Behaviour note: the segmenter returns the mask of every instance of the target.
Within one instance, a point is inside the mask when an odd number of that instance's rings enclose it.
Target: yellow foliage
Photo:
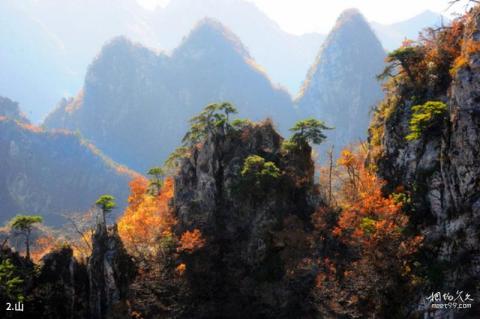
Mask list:
[[[43,256],[51,251],[58,246],[59,246],[59,243],[57,239],[51,235],[47,234],[45,235],[40,237],[36,240],[32,246],[32,251],[31,249],[30,255],[31,259],[36,263],[38,263]]]
[[[453,66],[450,71],[451,76],[455,76],[460,69],[465,67],[468,66],[468,60],[463,54],[455,59]]]

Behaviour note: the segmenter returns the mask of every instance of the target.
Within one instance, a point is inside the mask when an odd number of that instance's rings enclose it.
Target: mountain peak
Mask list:
[[[104,44],[98,56],[109,56],[121,54],[145,56],[155,55],[155,52],[137,42],[132,41],[128,37],[121,35],[122,36],[117,36],[111,39]]]
[[[104,45],[101,50],[101,54],[105,53],[105,52],[122,50],[127,51],[134,49],[136,47],[141,47],[140,45],[133,42],[128,38],[124,36],[116,36],[104,44]]]
[[[369,114],[371,106],[376,104],[382,97],[381,85],[376,81],[376,75],[380,73],[384,66],[385,53],[379,41],[361,13],[356,9],[350,9],[343,12],[338,19],[336,25],[323,45],[314,64],[311,68],[297,100],[299,107],[312,115],[325,121],[330,125],[339,129],[328,133],[328,143],[335,144],[335,149],[341,149],[353,141],[365,138],[370,118]]]
[[[174,52],[181,52],[188,51],[191,49],[195,50],[202,49],[209,51],[215,51],[229,49],[233,49],[238,54],[244,58],[251,58],[249,53],[245,46],[242,43],[237,35],[236,35],[226,27],[219,21],[215,19],[207,17],[199,21],[192,30],[187,37],[183,40],[181,45]]]
[[[351,8],[343,11],[340,15],[336,22],[335,26],[333,30],[339,29],[340,28],[346,25],[350,25],[350,24],[358,26],[361,25],[364,27],[368,27],[369,29],[369,25],[362,13],[357,9],[355,8]]]
[[[424,11],[412,18],[412,19],[417,18],[437,18],[442,16],[442,14],[440,13],[435,12],[431,10],[426,10]]]
[[[340,15],[338,19],[338,20],[349,19],[353,18],[362,17],[363,19],[363,16],[359,9],[355,8],[347,8],[349,9],[345,9]]]

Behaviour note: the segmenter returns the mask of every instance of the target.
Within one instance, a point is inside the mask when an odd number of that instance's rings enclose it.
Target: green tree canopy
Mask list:
[[[395,76],[394,72],[400,67],[407,75],[410,80],[414,82],[414,73],[411,67],[424,57],[419,46],[412,45],[412,41],[406,41],[406,43],[401,47],[389,53],[386,59],[386,61],[388,64],[382,74],[377,77],[380,79],[384,79],[393,76]]]
[[[413,112],[409,123],[409,127],[410,133],[406,136],[406,140],[410,141],[419,139],[423,132],[433,127],[444,120],[447,113],[447,106],[445,103],[438,101],[429,101],[422,105],[417,105],[412,107]]]
[[[163,177],[166,175],[161,167],[154,167],[149,170],[147,174],[151,176],[150,185],[150,190],[149,190],[152,194],[153,195],[158,195],[162,186],[163,182]]]
[[[0,290],[2,290],[11,301],[23,301],[24,297],[22,293],[23,287],[23,279],[17,275],[17,270],[15,266],[9,258],[3,260],[0,264]]]
[[[326,138],[324,130],[332,129],[326,125],[325,122],[312,118],[308,118],[310,119],[301,120],[295,123],[295,125],[289,130],[294,133],[291,138],[291,141],[297,144],[306,143],[321,144]]]
[[[42,216],[36,215],[17,215],[12,219],[11,224],[12,228],[22,231],[32,230],[31,229],[34,224],[40,223],[44,222]]]
[[[208,133],[213,131],[213,129],[219,127],[228,128],[231,126],[229,120],[230,120],[229,115],[237,113],[237,109],[229,102],[225,102],[223,103],[215,103],[207,105],[202,112],[190,120],[191,128],[184,137],[182,141],[185,145],[193,145],[203,140]]]
[[[27,259],[30,259],[30,237],[32,229],[34,225],[43,222],[42,216],[36,215],[16,215],[10,222],[11,228],[15,230],[19,231],[25,236],[26,256]]]
[[[256,192],[259,194],[264,193],[270,184],[281,176],[281,172],[274,162],[266,161],[263,157],[256,155],[251,155],[244,160],[244,164],[241,171],[241,174],[244,179],[245,185],[246,186],[254,187]]]
[[[188,156],[188,148],[184,146],[180,147],[179,147],[172,152],[166,160],[164,164],[165,170],[170,171],[177,168],[179,163],[179,160]]]
[[[106,214],[110,213],[116,206],[115,197],[111,195],[105,194],[106,195],[101,195],[97,200],[95,204],[101,209],[102,213],[103,223],[106,224]]]

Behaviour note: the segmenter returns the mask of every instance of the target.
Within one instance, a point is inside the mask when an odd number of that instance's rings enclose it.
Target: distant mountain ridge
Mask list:
[[[120,210],[125,206],[129,191],[128,183],[137,173],[120,166],[105,157],[93,146],[80,140],[75,134],[66,132],[48,132],[36,126],[31,125],[21,114],[17,104],[6,98],[0,98],[0,224],[18,214],[39,214],[44,216],[46,224],[58,226],[67,221],[61,215],[66,214],[83,212],[91,208],[98,196],[109,193],[115,196]]]
[[[67,1],[51,0],[1,0],[0,5],[0,41],[6,50],[0,51],[0,94],[19,100],[25,111],[34,123],[39,123],[62,97],[73,95],[82,85],[88,66],[102,45],[114,37],[122,35],[151,48],[171,52],[201,19],[208,17],[216,19],[239,36],[259,66],[265,70],[273,82],[287,88],[291,95],[296,95],[306,74],[325,38],[324,34],[312,33],[299,36],[287,33],[252,3],[242,0],[173,0],[165,7],[150,12],[137,4],[136,0],[71,0]],[[403,23],[387,26],[371,23],[388,51],[400,44],[404,37],[416,36],[420,29],[431,24],[438,15],[432,13],[419,16]]]
[[[30,122],[27,118],[20,110],[18,103],[13,101],[8,98],[0,96],[0,118],[4,118],[4,119],[8,118],[14,120],[27,124],[30,124]]]
[[[451,22],[449,19],[438,13],[427,10],[407,20],[400,22],[387,25],[383,25],[372,21],[371,25],[386,50],[390,51],[395,49],[400,46],[404,39],[408,38],[409,39],[414,40],[418,38],[420,32],[426,28],[431,27],[439,27],[443,25],[447,25]]]
[[[143,173],[152,166],[159,166],[179,144],[188,126],[188,120],[202,109],[206,104],[221,101],[230,101],[236,105],[240,112],[239,116],[256,120],[271,116],[284,131],[292,124],[296,116],[289,94],[271,83],[263,71],[258,68],[246,49],[235,35],[215,20],[203,19],[171,56],[155,52],[120,37],[108,43],[90,67],[86,77],[82,95],[76,99],[62,104],[48,116],[44,124],[50,128],[64,128],[75,131],[79,131],[112,158]]]
[[[313,60],[325,37],[324,35],[316,33],[305,34],[299,36],[288,33],[281,29],[277,23],[272,20],[253,3],[242,0],[205,0],[201,1],[193,0],[173,0],[164,8],[158,7],[152,15],[152,28],[157,31],[158,38],[156,40],[159,47],[170,51],[179,45],[180,41],[192,28],[198,21],[204,18],[211,18],[219,21],[239,37],[248,49],[257,63],[263,67],[273,82],[281,85],[288,89],[291,94],[296,94],[309,66]],[[167,29],[171,32],[161,32]]]

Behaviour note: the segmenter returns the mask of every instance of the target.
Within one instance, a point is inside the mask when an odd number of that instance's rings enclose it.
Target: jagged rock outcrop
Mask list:
[[[480,160],[480,52],[471,48],[480,41],[480,11],[478,7],[467,14],[463,39],[462,53],[465,57],[465,63],[452,72],[451,83],[444,89],[434,94],[432,89],[427,89],[428,95],[414,97],[410,100],[397,99],[395,105],[383,122],[382,127],[383,134],[379,156],[376,162],[379,174],[387,180],[387,191],[392,191],[400,186],[406,189],[412,196],[411,222],[424,234],[424,249],[427,255],[426,261],[431,287],[437,291],[448,292],[456,296],[456,291],[463,291],[470,294],[474,301],[471,310],[461,310],[456,313],[455,318],[477,318],[480,311],[478,302],[480,295]],[[418,140],[409,141],[405,138],[409,133],[409,123],[412,112],[411,108],[417,98],[441,101],[448,105],[447,120],[433,129],[425,131]],[[435,318],[449,318],[451,310],[438,310]],[[401,94],[407,90],[399,87],[397,93]],[[433,291],[424,291],[425,296]],[[420,302],[426,302],[423,295]]]
[[[125,206],[129,191],[128,182],[138,174],[118,165],[107,158],[92,145],[81,140],[76,134],[62,131],[50,132],[36,126],[31,125],[20,113],[16,104],[6,99],[0,99],[0,212],[0,224],[17,214],[38,214],[43,215],[47,224],[52,225],[62,225],[65,221],[61,214],[75,213],[88,210],[99,196],[106,193],[110,193],[116,197],[120,210]]]
[[[87,267],[90,293],[89,298],[89,302],[91,317],[95,319],[114,318],[128,318],[128,308],[126,304],[126,300],[128,295],[128,288],[135,275],[135,267],[131,258],[127,253],[119,236],[116,225],[107,228],[105,224],[99,223],[92,238],[92,254],[89,259]]]
[[[300,235],[296,240],[288,240],[289,236],[307,229],[313,208],[313,165],[310,146],[287,152],[281,149],[283,139],[273,128],[270,122],[247,126],[239,131],[225,131],[221,129],[209,134],[204,143],[193,148],[189,157],[182,160],[175,182],[174,208],[179,221],[178,230],[182,234],[185,230],[199,229],[206,240],[206,245],[193,256],[185,256],[187,268],[186,274],[191,288],[192,300],[186,317],[205,318],[309,318],[312,314],[309,303],[305,302],[314,278],[313,270],[291,267],[292,263],[298,266],[299,260],[292,257],[306,239]],[[275,164],[281,172],[280,177],[267,182],[249,183],[241,173],[246,157],[257,155]]]
[[[106,44],[89,68],[82,93],[69,103],[62,102],[45,120],[45,125],[50,128],[64,128],[80,132],[86,138],[91,141],[111,158],[140,172],[161,164],[180,142],[188,124],[188,120],[207,104],[227,100],[237,105],[240,112],[239,116],[258,120],[269,116],[279,123],[286,131],[293,120],[295,114],[289,94],[284,90],[274,87],[265,74],[257,68],[250,55],[237,37],[215,20],[202,20],[171,56],[160,54],[122,38],[117,38]]]
[[[81,319],[90,317],[88,301],[89,290],[87,269],[85,265],[78,262],[73,256],[73,250],[69,247],[63,247],[49,253],[42,258],[39,274],[35,281],[35,299],[41,300],[41,306],[37,308],[40,312],[39,317],[56,319],[73,318]]]
[[[325,121],[335,129],[327,132],[328,140],[321,148],[320,157],[330,145],[334,145],[337,153],[345,146],[366,138],[372,109],[383,97],[381,86],[376,77],[384,68],[385,53],[381,44],[365,19],[357,9],[351,9],[342,13],[321,49],[314,64],[310,69],[299,96],[296,101],[300,112]]]
[[[7,259],[14,265],[14,273],[1,278],[0,293],[0,301],[13,303],[18,302],[7,295],[4,289],[6,285],[4,280],[11,279],[16,275],[20,280],[20,291],[25,298],[24,302],[25,308],[24,312],[12,317],[12,313],[6,312],[2,309],[0,313],[8,318],[16,318],[81,319],[130,318],[126,302],[130,284],[134,278],[136,270],[133,262],[125,250],[117,232],[116,225],[107,228],[104,224],[99,224],[92,238],[92,253],[86,264],[77,260],[71,247],[65,246],[55,249],[43,256],[38,265],[38,270],[35,270],[35,265],[7,247],[2,247],[0,253],[0,263]]]

